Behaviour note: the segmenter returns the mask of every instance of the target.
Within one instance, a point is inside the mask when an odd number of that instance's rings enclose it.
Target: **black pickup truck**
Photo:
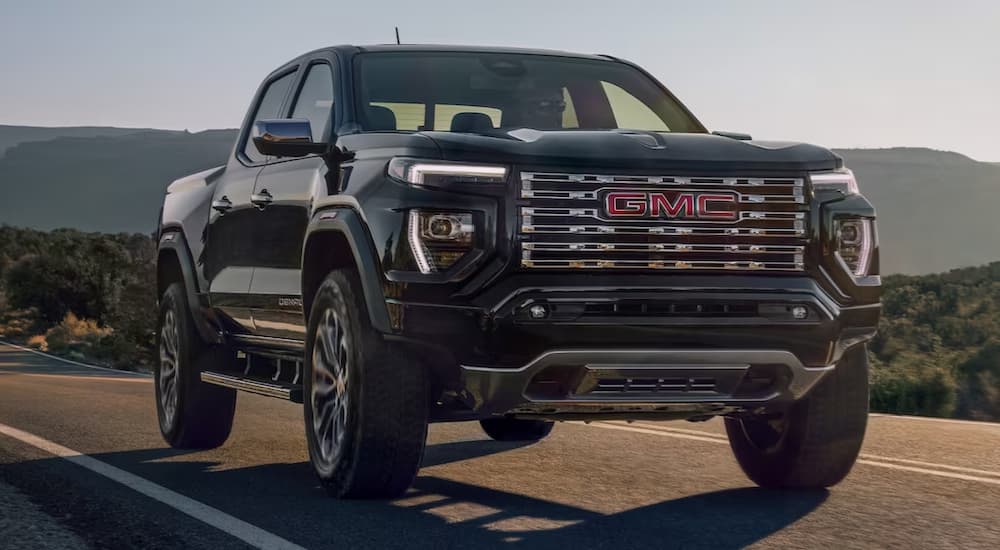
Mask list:
[[[750,478],[762,486],[808,488],[834,485],[847,475],[857,456],[866,428],[868,393],[866,343],[875,333],[881,306],[875,212],[837,154],[809,144],[756,141],[745,135],[708,131],[666,88],[641,68],[610,56],[513,49],[395,45],[330,47],[303,55],[273,71],[260,85],[226,165],[176,180],[168,188],[159,225],[159,363],[156,369],[156,398],[162,434],[176,448],[221,446],[231,431],[237,390],[302,402],[311,464],[329,493],[342,497],[390,497],[405,492],[419,469],[429,422],[477,420],[490,437],[501,440],[540,440],[561,420],[707,419],[723,415],[734,455]]]

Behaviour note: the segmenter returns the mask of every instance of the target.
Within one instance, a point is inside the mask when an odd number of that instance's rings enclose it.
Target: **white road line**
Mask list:
[[[727,436],[726,435],[713,433],[700,430],[694,430],[678,428],[640,422],[634,422],[633,425],[647,428],[679,433],[715,438],[728,441]]]
[[[1000,423],[985,421],[958,419],[928,417],[909,415],[896,415],[881,413],[870,413],[870,417],[877,418],[886,418],[893,419],[943,423],[965,425],[979,427],[1000,429]]]
[[[930,475],[991,484],[1000,486],[1000,479],[996,478],[988,478],[957,473],[903,465],[884,462],[879,462],[861,458],[857,463],[891,469],[925,474]]]
[[[862,453],[857,463],[873,466],[934,476],[978,482],[995,485],[1000,485],[1000,472],[995,472],[913,460],[879,456]],[[659,426],[653,427],[649,424],[640,424],[651,428],[637,427],[606,422],[595,422],[587,425],[594,427],[684,439],[721,444],[728,444],[728,439],[724,436],[702,432]]]
[[[87,364],[67,359],[36,350],[0,340],[0,344],[2,344],[16,349],[65,363],[84,368],[106,371],[118,374],[145,377],[152,377],[148,374],[135,372]]]
[[[1000,472],[997,472],[942,464],[909,459],[905,459],[861,453],[860,458],[876,461],[892,462],[921,467],[934,468],[979,475],[982,476],[990,476],[1000,478]]]
[[[594,422],[587,425],[590,427],[618,430],[651,435],[656,435],[714,443],[726,443],[714,437],[692,435],[681,433],[669,432],[658,429],[655,430],[624,425],[613,424],[601,422]]]
[[[876,461],[905,464],[918,467],[947,470],[989,477],[1000,477],[1000,472],[977,469],[910,459],[891,457],[866,453],[861,453],[859,458]],[[717,439],[722,442],[728,442],[727,436],[720,434],[649,424],[635,421],[632,425],[665,432],[695,435]]]
[[[59,457],[112,480],[173,508],[191,517],[233,536],[254,547],[263,550],[304,550],[302,547],[269,532],[227,514],[215,508],[184,496],[145,479],[96,459],[32,434],[0,423],[0,433]]]

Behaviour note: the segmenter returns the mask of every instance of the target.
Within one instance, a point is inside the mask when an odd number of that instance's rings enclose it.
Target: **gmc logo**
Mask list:
[[[605,195],[605,211],[609,217],[659,218],[678,219],[695,219],[729,221],[738,220],[738,212],[730,206],[738,201],[734,194],[681,192],[610,192]]]

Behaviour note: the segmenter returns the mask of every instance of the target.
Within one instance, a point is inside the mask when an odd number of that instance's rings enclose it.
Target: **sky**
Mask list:
[[[197,130],[238,126],[260,80],[280,64],[308,50],[335,44],[375,44],[395,41],[393,27],[398,25],[403,42],[533,47],[615,55],[642,65],[672,90],[710,129],[746,132],[757,138],[805,141],[832,147],[920,146],[956,151],[984,161],[1000,161],[1000,0],[685,1],[467,1],[189,0],[0,0],[0,124],[52,126],[99,125]]]

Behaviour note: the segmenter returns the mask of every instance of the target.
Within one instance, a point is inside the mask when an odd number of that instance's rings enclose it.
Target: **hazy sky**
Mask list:
[[[981,160],[1000,160],[1000,0],[687,1],[441,1],[428,0],[282,1],[0,0],[0,124],[134,126],[198,130],[239,125],[257,83],[273,68],[307,50],[339,43],[371,44],[394,41],[393,25],[400,25],[403,42],[525,46],[611,54],[638,62],[664,82],[712,129],[744,131],[761,138],[800,140],[840,147],[914,145],[959,151]]]

